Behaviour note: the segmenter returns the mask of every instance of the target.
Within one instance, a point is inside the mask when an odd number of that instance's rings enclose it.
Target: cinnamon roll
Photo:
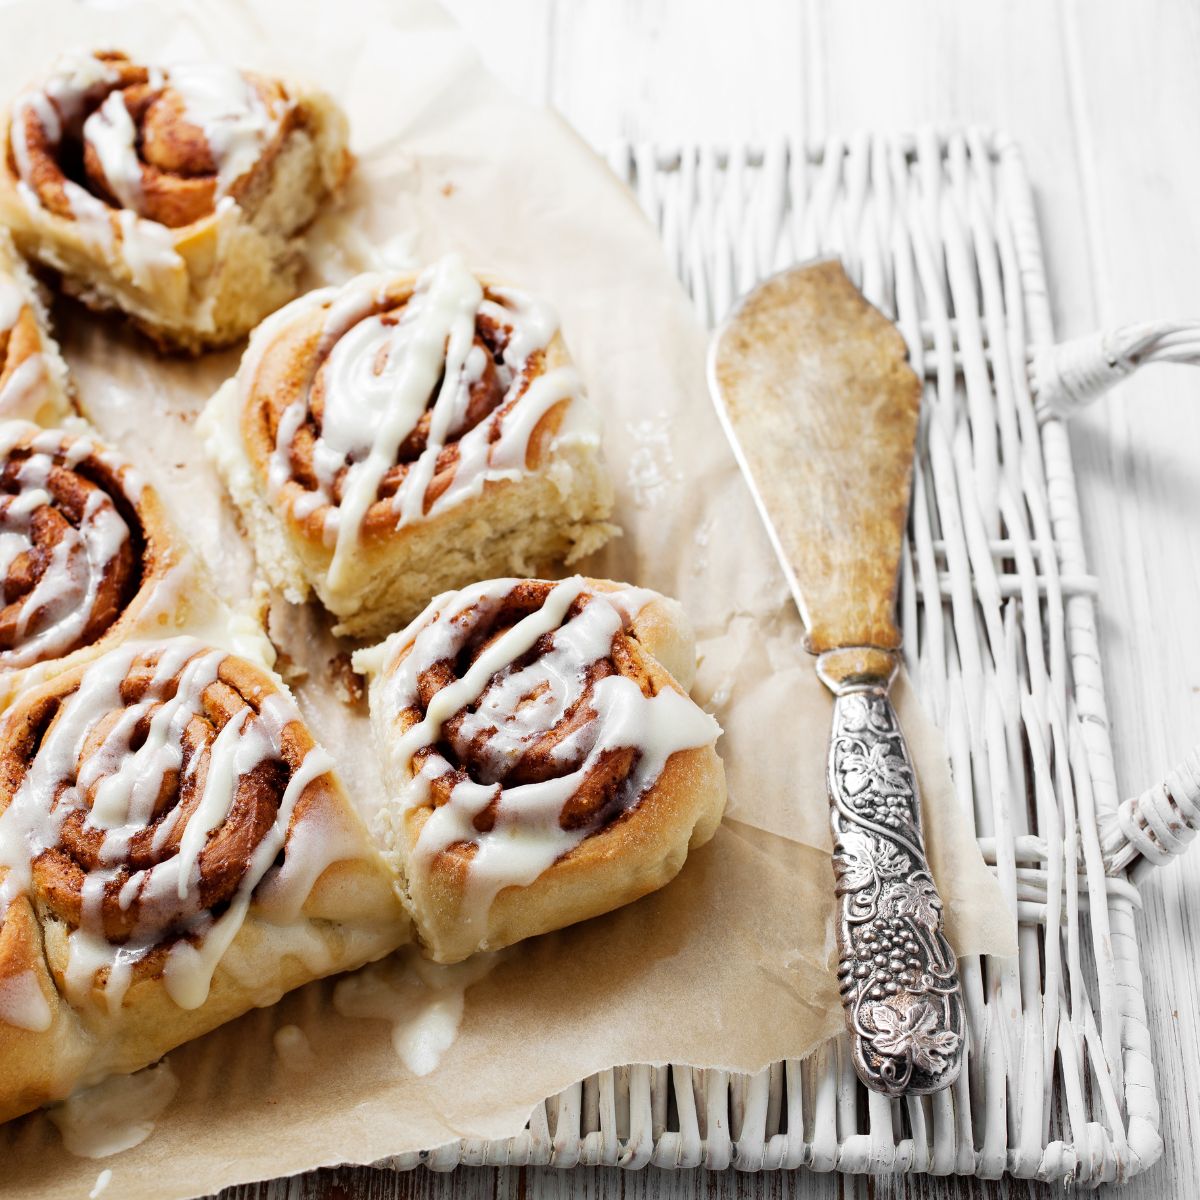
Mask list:
[[[260,666],[190,638],[125,644],[24,694],[0,727],[0,1121],[24,1112],[104,1075],[134,1071],[182,1043],[307,981],[381,957],[406,938],[408,929],[389,874],[345,797],[328,754],[317,746],[282,684]]]
[[[263,572],[291,601],[301,602],[312,589],[336,617],[340,633],[373,638],[391,631],[418,613],[431,595],[482,577],[534,571],[587,554],[611,537],[612,490],[599,451],[599,427],[548,307],[468,269],[451,255],[418,276],[375,274],[309,294],[274,315],[256,331],[236,377],[218,392],[203,420],[211,455],[244,519]]]
[[[186,601],[171,586],[180,555],[158,496],[125,461],[88,434],[39,429],[26,421],[0,422],[0,699],[30,679],[30,672],[41,676],[98,653],[137,630],[169,628],[183,619]]]
[[[664,885],[678,873],[690,848],[709,840],[719,823],[725,800],[724,768],[714,748],[720,729],[686,694],[696,668],[693,641],[678,605],[655,593],[578,576],[560,581],[497,579],[438,596],[411,626],[355,657],[355,667],[370,674],[370,712],[392,800],[382,816],[380,836],[404,880],[404,898],[431,957],[448,963],[609,911]]]
[[[118,51],[64,56],[43,83],[19,95],[6,122],[0,166],[0,210],[23,252],[61,273],[64,286],[93,307],[121,309],[161,345],[194,351],[235,342],[267,314],[294,295],[303,260],[303,232],[344,181],[351,165],[345,118],[325,94],[213,63],[154,66],[137,63]]]
[[[59,350],[49,331],[47,315],[33,280],[13,245],[7,230],[0,228],[0,420],[20,418],[46,425],[57,424],[71,414],[66,367]]]

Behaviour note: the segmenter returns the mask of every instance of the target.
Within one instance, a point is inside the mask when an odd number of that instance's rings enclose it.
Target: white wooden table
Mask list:
[[[1200,5],[1181,0],[882,0],[446,0],[500,80],[527,98],[554,105],[598,148],[616,139],[711,140],[782,135],[818,138],[826,133],[976,122],[1008,130],[1022,144],[1038,201],[1059,337],[1144,318],[1200,315]],[[1078,420],[1072,434],[1091,569],[1102,579],[1101,628],[1119,782],[1129,794],[1156,780],[1200,735],[1200,372],[1160,366],[1144,372]],[[1199,851],[1148,880],[1140,929],[1167,1151],[1159,1164],[1121,1190],[1127,1200],[1200,1196],[1200,1162],[1194,1134],[1200,1122],[1200,855]],[[443,1176],[348,1169],[225,1195],[421,1199],[616,1197],[867,1196],[868,1184],[829,1176],[479,1169]],[[1058,1190],[1024,1183],[898,1179],[873,1184],[873,1197],[1038,1197]]]

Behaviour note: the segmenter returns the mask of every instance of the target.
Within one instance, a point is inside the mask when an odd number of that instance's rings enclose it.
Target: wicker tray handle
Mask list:
[[[1157,362],[1200,364],[1200,320],[1171,322],[1163,321],[1138,324],[1095,333],[1034,351],[1031,357],[1030,380],[1035,392],[1038,411],[1043,416],[1069,417],[1130,375],[1140,366]]]
[[[1144,365],[1157,362],[1200,364],[1200,320],[1175,322],[1163,321],[1127,326],[1086,336],[1036,351],[1031,357],[1030,376],[1040,416],[1068,418]],[[1184,761],[1160,783],[1121,804],[1113,820],[1103,829],[1101,842],[1107,873],[1115,874],[1130,868],[1135,881],[1151,866],[1160,865],[1183,852],[1200,830],[1200,745],[1196,746]]]
[[[1135,881],[1151,866],[1161,865],[1183,852],[1195,837],[1200,826],[1200,744],[1163,781],[1121,804],[1113,821],[1102,830],[1101,845],[1107,873],[1113,874],[1132,867],[1132,875]]]

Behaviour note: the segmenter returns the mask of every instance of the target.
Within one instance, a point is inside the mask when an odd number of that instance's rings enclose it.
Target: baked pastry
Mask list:
[[[715,750],[718,724],[686,695],[696,667],[693,640],[678,604],[652,592],[576,576],[560,582],[501,578],[437,597],[417,620],[379,646],[355,654],[355,669],[369,673],[371,718],[392,802],[382,813],[378,836],[403,879],[404,898],[429,955],[449,963],[609,911],[664,885],[679,871],[690,848],[709,840],[721,819],[726,793],[723,766]]]
[[[95,655],[138,630],[168,631],[181,620],[186,599],[174,585],[181,556],[157,494],[131,466],[89,434],[41,429],[25,421],[0,422],[0,581],[4,590],[0,610],[0,703],[32,678]]]
[[[138,1070],[175,1046],[311,980],[379,958],[406,939],[408,927],[389,874],[346,798],[328,754],[315,744],[288,692],[262,667],[189,638],[130,644],[54,678],[22,696],[0,724],[0,1122],[107,1075]]]
[[[7,230],[0,228],[0,419],[20,418],[46,425],[58,424],[72,413],[68,392],[67,369],[57,345],[49,333],[45,308],[27,268],[15,249]]]
[[[310,89],[246,73],[218,63],[147,67],[118,52],[66,55],[42,84],[18,97],[4,126],[4,153],[0,157],[0,217],[9,224],[21,251],[61,273],[64,287],[95,308],[120,308],[161,345],[195,352],[235,341],[295,293],[301,268],[304,230],[343,182],[351,166],[345,117],[328,96]]]
[[[363,637],[381,637],[413,617],[435,593],[489,576],[543,570],[595,550],[611,536],[612,490],[601,459],[598,419],[586,401],[552,313],[541,303],[467,270],[457,256],[447,256],[420,275],[371,274],[297,299],[256,330],[236,376],[214,398],[203,420],[210,453],[241,513],[265,576],[293,602],[303,601],[311,589],[339,620],[337,632]]]

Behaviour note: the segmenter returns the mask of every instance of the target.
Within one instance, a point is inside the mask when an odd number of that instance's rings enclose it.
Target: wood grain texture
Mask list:
[[[1181,367],[1161,367],[1141,373],[1079,418],[1071,430],[1091,567],[1101,580],[1100,630],[1118,778],[1126,795],[1153,783],[1200,735],[1200,460],[1200,373]],[[1087,231],[1099,325],[1108,326],[1167,313],[1188,316],[1200,311],[1200,123],[1200,80],[1191,66],[1200,50],[1200,13],[1194,5],[1163,0],[1145,5],[1136,21],[1114,0],[1085,4],[1070,0],[1062,9],[1084,200],[1081,214]],[[1200,1194],[1196,1131],[1200,1124],[1200,953],[1200,856],[1194,849],[1181,862],[1154,872],[1141,889],[1146,908],[1138,925],[1166,1148],[1162,1161],[1124,1193],[1137,1199]]]
[[[1058,335],[1073,336],[1104,324],[1200,312],[1200,74],[1200,8],[1190,0],[1012,0],[984,5],[934,0],[504,0],[446,0],[498,77],[529,100],[553,102],[599,148],[617,137],[668,141],[790,136],[976,122],[1005,129],[1022,144],[1035,188]],[[1154,781],[1200,737],[1200,534],[1200,372],[1159,366],[1139,375],[1078,420],[1072,431],[1090,565],[1101,581],[1101,632],[1118,778],[1127,795]],[[699,1172],[460,1170],[448,1176],[361,1170],[319,1173],[227,1196],[361,1199],[365,1197],[590,1199],[594,1197],[852,1197],[1004,1200],[1061,1195],[1061,1188],[1021,1182],[918,1178],[845,1181],[809,1173],[745,1176]],[[1200,852],[1158,872],[1142,887],[1146,908],[1139,922],[1167,1150],[1159,1164],[1121,1189],[1100,1189],[1107,1200],[1161,1200],[1200,1194],[1200,1169],[1194,1133],[1200,1119]]]

